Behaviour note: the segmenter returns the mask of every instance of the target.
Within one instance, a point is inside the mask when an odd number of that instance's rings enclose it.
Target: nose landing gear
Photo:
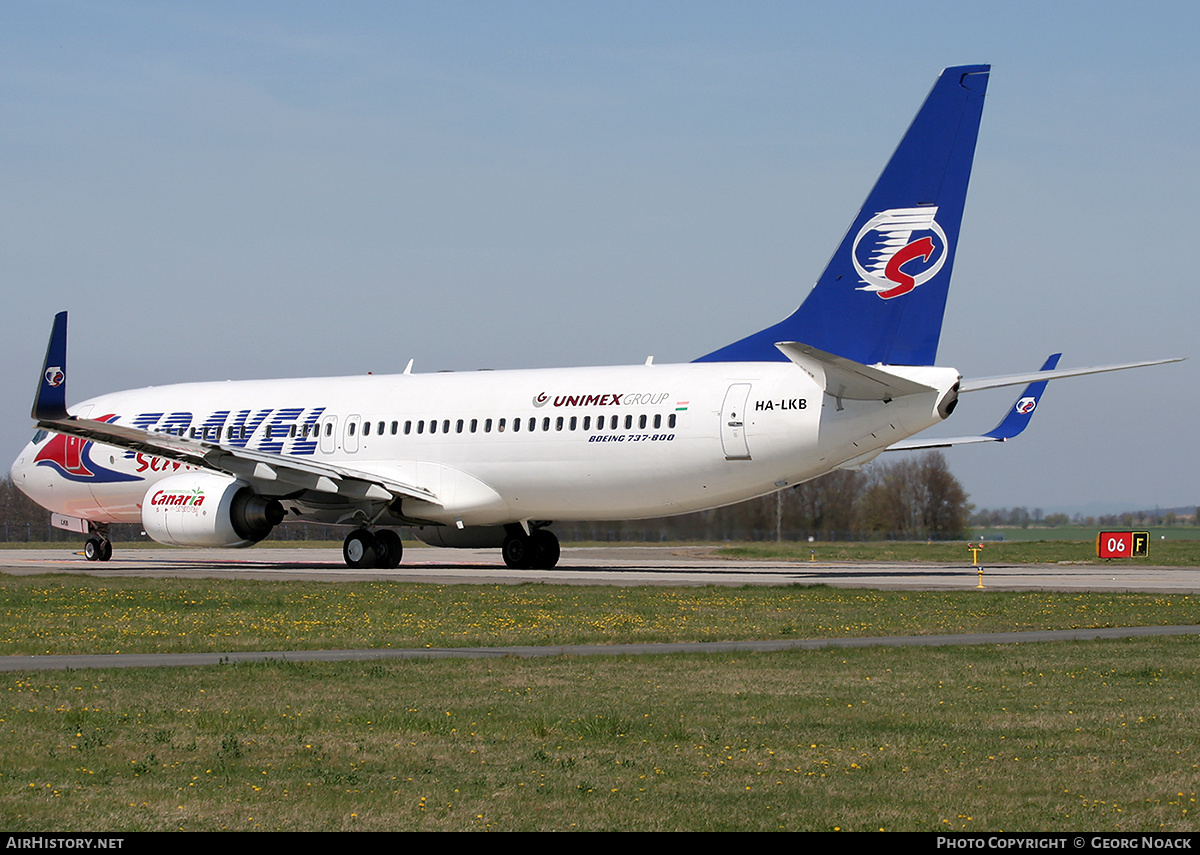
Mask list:
[[[112,555],[112,543],[106,538],[92,536],[86,542],[84,548],[84,556],[89,561],[99,561],[104,562],[109,560]]]

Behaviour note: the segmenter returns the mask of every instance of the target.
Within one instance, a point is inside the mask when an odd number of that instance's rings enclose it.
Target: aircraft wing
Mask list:
[[[959,388],[960,393],[996,388],[1024,383],[1028,384],[998,425],[983,435],[953,437],[934,439],[912,439],[899,442],[889,447],[887,451],[929,449],[985,442],[1006,441],[1020,434],[1028,424],[1049,380],[1122,370],[1183,361],[1183,357],[1071,369],[1056,369],[1061,354],[1052,354],[1039,371],[1027,373],[961,380]]]
[[[1045,390],[1051,375],[1063,376],[1054,370],[1062,354],[1058,353],[1048,357],[1040,371],[1024,375],[1012,375],[1031,378],[1035,380],[1027,385],[996,427],[983,435],[940,438],[903,440],[889,447],[887,451],[941,448],[958,445],[988,442],[1004,442],[1017,436],[1026,428]]]
[[[319,461],[257,451],[251,449],[71,416],[65,408],[67,312],[56,315],[31,414],[40,428],[155,456],[203,469],[224,473],[254,484],[258,489],[268,494],[297,489],[306,489],[358,499],[388,501],[400,497],[412,497],[439,504],[438,497],[424,488],[392,478]]]
[[[1043,380],[1049,380],[1129,369],[1184,361],[1184,357],[1100,366],[1037,372],[980,378],[966,379],[960,382],[960,393],[1001,387]]]
[[[438,504],[438,497],[424,488],[380,475],[317,461],[261,452],[214,442],[186,438],[88,419],[69,417],[38,420],[38,426],[47,430],[148,454],[203,469],[225,473],[252,484],[260,491],[269,494],[296,489],[307,489],[357,499],[388,501],[401,497],[411,497]]]

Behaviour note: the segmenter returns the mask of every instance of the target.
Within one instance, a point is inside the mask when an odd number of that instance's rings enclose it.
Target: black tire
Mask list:
[[[98,557],[98,561],[105,562],[109,561],[112,556],[113,548],[110,540],[105,539],[100,540],[100,553]]]
[[[561,552],[559,541],[551,531],[544,529],[538,529],[532,533],[531,538],[533,549],[533,558],[531,566],[538,569],[551,569],[557,565]]]
[[[533,550],[530,538],[523,534],[509,535],[505,540],[502,547],[502,555],[507,566],[511,569],[528,569],[532,566]]]
[[[356,529],[346,536],[343,547],[343,555],[345,563],[350,567],[358,569],[371,568],[376,567],[378,551],[375,535],[365,529]]]
[[[84,555],[87,561],[97,561],[102,560],[100,557],[102,553],[102,546],[103,542],[99,538],[91,537],[86,541],[84,549]]]
[[[376,567],[380,569],[393,569],[399,566],[402,560],[403,550],[401,538],[394,530],[384,529],[375,532],[375,537],[377,549]]]

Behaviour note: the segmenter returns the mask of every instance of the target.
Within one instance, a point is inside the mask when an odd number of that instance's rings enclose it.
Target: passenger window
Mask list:
[[[647,416],[643,414],[639,418],[639,429],[645,429],[647,424]]]
[[[450,428],[450,421],[447,419],[442,422],[442,429],[443,433],[448,433]]]
[[[582,428],[585,432],[590,430],[590,426],[591,416],[585,416],[583,420],[583,424]]]
[[[464,419],[458,419],[456,423],[456,433],[462,433],[464,428]]]
[[[391,435],[395,436],[398,432],[398,421],[392,421],[390,429]]]
[[[575,431],[577,428],[577,417],[572,416],[570,419],[569,427],[571,431]]]
[[[668,416],[668,426],[673,429],[676,425],[676,415],[673,413]]]
[[[661,414],[656,414],[654,417],[654,429],[661,429],[661,418],[662,420]]]
[[[556,418],[556,431],[562,431],[564,426],[564,418],[560,416]]]
[[[369,421],[365,421],[363,429],[363,436],[369,436],[371,432],[371,424]],[[353,428],[351,428],[351,433],[353,433]]]

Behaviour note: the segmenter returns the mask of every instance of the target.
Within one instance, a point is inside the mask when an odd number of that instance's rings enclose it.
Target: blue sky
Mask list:
[[[1197,504],[1195,266],[1189,250],[1199,186],[1200,107],[1190,61],[1200,34],[1200,8],[1184,3],[246,3],[0,2],[0,229],[6,311],[0,314],[0,439],[14,457],[31,430],[27,411],[54,311],[71,310],[71,401],[104,391],[184,380],[399,372],[411,356],[425,370],[687,361],[784,317],[803,299],[942,66],[983,62],[994,65],[939,358],[971,377],[1031,369],[1060,349],[1065,367],[1169,356],[1192,357],[1186,364],[1054,383],[1027,435],[1010,444],[949,451],[950,464],[979,507],[1162,507]],[[990,429],[1012,397],[1004,391],[967,397],[944,434]]]

